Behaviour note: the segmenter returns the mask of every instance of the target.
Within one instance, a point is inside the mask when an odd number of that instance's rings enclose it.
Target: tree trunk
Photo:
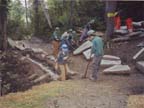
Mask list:
[[[2,75],[0,71],[0,96],[2,96]]]
[[[69,22],[70,26],[69,24],[70,28],[72,28],[73,24],[72,20],[73,22],[73,14],[74,2],[75,1],[71,0],[70,3],[70,13]]]
[[[7,6],[8,2],[9,1],[1,0],[0,13],[0,26],[1,40],[1,45],[3,50],[6,51],[7,47],[7,32],[6,34],[7,30],[7,8],[8,4]]]
[[[110,13],[114,13],[116,11],[117,1],[106,1],[106,11],[105,9],[106,13],[106,36],[105,37],[106,41],[110,39],[113,34],[114,30],[114,17],[107,17],[107,14]]]
[[[38,36],[39,34],[39,0],[34,0],[33,4],[34,6],[34,36]]]
[[[7,49],[7,18],[4,19],[2,34],[3,38],[3,50],[6,51]]]
[[[41,0],[41,6],[43,10],[45,16],[48,22],[49,27],[52,28],[52,26],[49,14],[47,6],[45,2],[43,1],[45,0]]]
[[[27,23],[26,28],[28,25],[28,19],[27,6],[27,0],[25,0],[25,4],[26,14],[26,25]]]

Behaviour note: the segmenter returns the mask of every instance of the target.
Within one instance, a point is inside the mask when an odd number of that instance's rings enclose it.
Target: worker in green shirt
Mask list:
[[[59,48],[60,34],[60,28],[58,27],[56,27],[55,30],[52,35],[51,39],[52,39],[53,53],[54,57],[56,58],[58,54]]]
[[[87,34],[88,35],[88,39],[92,41],[92,47],[91,54],[95,54],[94,55],[92,63],[93,70],[92,71],[92,75],[90,76],[90,80],[95,81],[96,81],[98,77],[98,73],[100,66],[101,61],[104,53],[103,47],[104,47],[103,41],[101,37],[97,36],[94,34],[96,32],[93,30],[89,30]]]

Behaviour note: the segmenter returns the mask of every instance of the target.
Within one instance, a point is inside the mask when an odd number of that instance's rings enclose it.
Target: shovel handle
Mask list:
[[[85,74],[84,72],[83,78],[86,78],[88,70],[89,64],[90,66],[91,61],[89,61],[86,67]]]

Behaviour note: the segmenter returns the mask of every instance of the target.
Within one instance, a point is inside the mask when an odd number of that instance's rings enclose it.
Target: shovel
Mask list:
[[[82,74],[82,79],[86,78],[88,71],[89,66],[91,62],[91,61],[92,60],[88,61],[88,63],[86,67],[86,69],[83,75]]]

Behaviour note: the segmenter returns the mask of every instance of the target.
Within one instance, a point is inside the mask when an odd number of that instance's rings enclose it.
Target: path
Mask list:
[[[82,56],[74,56],[76,57],[71,57],[70,66],[71,69],[77,71],[78,73],[78,75],[71,80],[68,80],[68,82],[72,82],[75,83],[75,87],[70,92],[64,91],[60,93],[60,96],[52,98],[47,99],[45,102],[45,108],[126,108],[127,104],[128,97],[131,95],[136,94],[141,94],[143,91],[144,86],[143,84],[144,80],[143,75],[137,73],[134,70],[130,76],[120,76],[104,75],[101,73],[97,82],[93,82],[87,79],[80,79],[81,74],[84,72],[86,67],[87,63],[83,58]],[[48,53],[50,53],[50,47],[46,47],[46,46],[47,45],[41,45],[41,49],[44,46]],[[89,68],[89,74],[91,69],[92,68]]]

